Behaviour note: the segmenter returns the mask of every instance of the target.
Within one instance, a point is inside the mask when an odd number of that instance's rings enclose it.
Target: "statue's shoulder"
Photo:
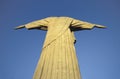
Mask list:
[[[58,17],[47,17],[40,20],[48,21],[48,22],[53,20],[57,18]]]
[[[60,19],[73,19],[71,20],[75,19],[70,17],[64,16],[58,16],[60,17],[54,16],[50,16],[52,17],[47,17],[43,19],[49,21]]]
[[[74,19],[74,18],[66,16],[49,16],[51,17],[46,17],[50,19],[57,18],[69,18]]]
[[[59,17],[49,16],[51,17],[47,17],[44,19],[54,19]]]
[[[60,18],[65,18],[74,19],[72,17],[64,16],[60,16]]]

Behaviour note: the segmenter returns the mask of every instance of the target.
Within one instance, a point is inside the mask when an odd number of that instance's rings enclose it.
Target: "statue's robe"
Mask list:
[[[79,72],[79,67],[78,63],[74,46],[75,38],[73,32],[79,30],[87,29],[91,29],[96,25],[91,23],[85,22],[71,18],[67,17],[49,17],[44,19],[32,22],[25,25],[26,28],[30,29],[34,29],[47,30],[47,33],[45,41],[43,47],[41,55],[38,63],[34,74],[33,79],[81,79],[80,70]]]

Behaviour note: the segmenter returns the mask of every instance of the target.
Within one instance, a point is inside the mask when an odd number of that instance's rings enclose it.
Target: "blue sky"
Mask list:
[[[76,32],[75,34],[77,41],[75,45],[81,73],[82,77],[82,79],[119,79],[120,77],[120,30],[119,32],[120,26],[120,1],[118,0],[1,0],[0,3],[0,79],[32,79],[33,74],[37,63],[39,58],[42,47],[46,33],[45,31],[37,30],[28,30],[24,29],[18,30],[13,30],[16,26],[40,19],[50,16],[67,16],[82,20],[82,21],[86,21],[107,26],[107,29],[100,29],[96,28],[92,30],[87,30]]]

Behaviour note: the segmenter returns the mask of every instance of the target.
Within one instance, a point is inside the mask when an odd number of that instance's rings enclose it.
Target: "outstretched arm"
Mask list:
[[[87,30],[85,29],[90,30],[94,28],[94,27],[101,28],[105,28],[105,26],[94,24],[87,22],[82,21],[74,19],[72,22],[71,27],[72,25],[72,27],[75,31],[80,30]]]
[[[44,19],[40,20],[34,21],[24,25],[19,26],[15,28],[16,30],[19,29],[26,28],[30,30],[31,29],[36,29],[47,30],[47,26],[48,22],[46,19]]]
[[[25,25],[20,25],[22,26],[15,27],[15,30],[25,28]]]

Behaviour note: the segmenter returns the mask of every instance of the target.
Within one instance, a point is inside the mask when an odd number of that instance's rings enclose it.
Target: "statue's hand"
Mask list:
[[[25,25],[20,25],[22,26],[15,27],[15,30],[25,28]]]
[[[107,28],[105,26],[99,25],[95,25],[95,27],[100,28]]]

